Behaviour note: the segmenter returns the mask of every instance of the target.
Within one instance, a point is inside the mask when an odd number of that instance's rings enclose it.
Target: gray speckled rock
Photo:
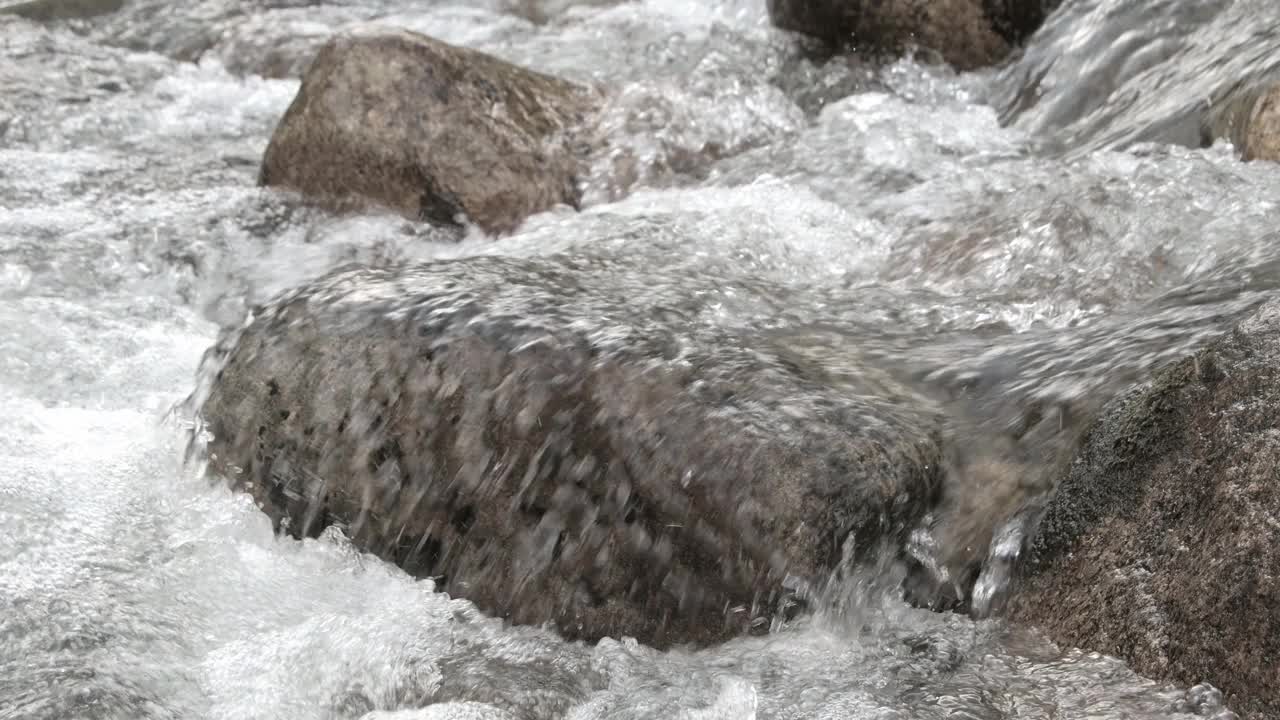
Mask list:
[[[650,274],[561,256],[537,260],[474,258],[391,270],[351,269],[336,272],[271,302],[247,327],[223,338],[208,359],[212,383],[201,411],[214,438],[208,445],[213,467],[250,493],[294,535],[312,535],[334,522],[344,526],[358,545],[500,616],[525,624],[551,622],[572,638],[630,635],[652,645],[713,642],[767,623],[786,597],[786,577],[817,584],[843,557],[844,546],[868,548],[886,538],[900,543],[939,493],[940,420],[930,405],[872,369],[851,376],[752,334],[698,321],[689,314],[706,274],[671,282],[689,295],[661,305],[643,300]]]
[[[1225,690],[1228,706],[1251,718],[1280,718],[1280,484],[1280,302],[1272,301],[1237,326],[1235,331],[1114,402],[1089,432],[1083,447],[1050,502],[1018,576],[1008,610],[1013,619],[1038,625],[1060,643],[1118,655],[1142,674],[1188,685],[1205,681]]]
[[[264,185],[288,187],[335,209],[377,203],[413,217],[452,225],[464,216],[491,234],[511,231],[529,215],[563,203],[577,207],[579,159],[572,130],[586,119],[594,104],[590,91],[557,78],[527,70],[476,51],[456,47],[413,32],[372,29],[338,35],[323,46],[305,74],[298,95],[278,125],[263,158],[260,180]]]
[[[1055,3],[1049,0],[769,0],[767,5],[771,20],[777,27],[806,34],[833,44],[849,45],[861,51],[900,52],[910,46],[936,52],[947,62],[963,70],[992,65],[1005,57],[1013,46],[1021,42],[1039,26]]]

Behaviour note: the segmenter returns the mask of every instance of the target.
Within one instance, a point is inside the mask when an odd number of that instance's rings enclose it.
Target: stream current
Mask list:
[[[194,388],[199,359],[222,325],[239,324],[252,305],[346,262],[388,264],[481,254],[565,254],[650,253],[656,274],[671,266],[794,289],[765,305],[723,303],[723,323],[762,324],[779,333],[804,323],[809,302],[830,303],[884,360],[910,360],[919,375],[942,383],[1005,367],[1002,394],[1091,406],[1212,335],[1278,285],[1280,166],[1240,162],[1229,146],[1187,147],[1184,118],[1228,81],[1265,69],[1263,52],[1215,65],[1204,54],[1245,41],[1275,49],[1277,20],[1253,17],[1252,36],[1209,3],[1082,0],[1065,3],[1019,62],[1006,69],[960,75],[908,59],[878,69],[840,58],[825,63],[798,52],[793,39],[769,26],[762,3],[743,0],[301,2],[297,0],[137,0],[101,18],[44,23],[0,15],[0,720],[152,718],[726,718],[1192,718],[1224,713],[1209,690],[1168,686],[1137,676],[1116,659],[1052,644],[1030,629],[908,607],[891,595],[868,597],[846,615],[802,618],[776,632],[707,649],[657,652],[626,638],[567,644],[546,628],[510,627],[351,547],[337,531],[303,542],[277,538],[250,499],[208,482],[183,459],[185,420],[170,410]],[[311,53],[331,33],[368,22],[404,27],[611,90],[601,128],[611,150],[593,159],[582,212],[551,210],[501,239],[413,224],[385,214],[335,217],[256,186],[257,163]],[[1180,53],[1201,69],[1160,103],[1135,101],[1128,91]],[[1032,79],[1039,85],[1018,112],[1001,111]],[[1126,43],[1148,54],[1107,52]]]

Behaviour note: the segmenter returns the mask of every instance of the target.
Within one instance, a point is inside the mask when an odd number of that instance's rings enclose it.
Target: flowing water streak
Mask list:
[[[1067,160],[1036,151],[1037,123],[1000,127],[1000,113],[979,103],[1009,77],[961,76],[903,61],[869,77],[847,64],[815,65],[764,25],[761,3],[731,1],[310,3],[215,0],[177,4],[139,0],[115,15],[56,28],[0,16],[0,496],[0,718],[346,718],[461,699],[481,705],[436,706],[436,716],[619,718],[1196,717],[1218,712],[1211,690],[1166,688],[1133,675],[1116,660],[1053,646],[1023,630],[905,607],[891,596],[906,570],[892,553],[856,560],[880,569],[814,589],[834,610],[711,650],[656,652],[619,637],[584,647],[535,628],[509,628],[354,550],[338,532],[303,542],[277,540],[253,504],[182,469],[173,430],[155,421],[190,390],[197,362],[221,325],[242,322],[246,308],[343,262],[392,263],[474,254],[573,255],[606,264],[623,248],[650,261],[650,276],[637,279],[637,301],[658,303],[679,277],[724,279],[694,310],[707,326],[759,331],[832,368],[888,367],[932,393],[955,421],[958,454],[959,504],[983,522],[962,529],[957,568],[993,554],[977,584],[979,609],[999,588],[1014,534],[1049,477],[1043,470],[1105,396],[1211,336],[1277,285],[1274,235],[1280,175],[1268,165],[1241,165],[1224,149],[1091,146]],[[547,212],[513,238],[464,240],[383,215],[331,218],[254,188],[255,163],[297,83],[288,79],[329,32],[370,20],[411,27],[618,91],[602,131],[620,151],[595,158],[585,213]],[[1054,37],[1096,37],[1105,22],[1141,42],[1169,28],[1141,23],[1140,0],[1076,0],[1075,8],[1111,7],[1112,15],[1059,15]],[[1218,38],[1247,44],[1237,24],[1180,16],[1208,53]],[[1207,65],[1216,80],[1265,69],[1259,56],[1240,56],[1235,65]],[[948,527],[943,516],[916,536],[923,563]],[[995,493],[988,468],[1013,468],[1015,482]],[[1170,102],[1191,104],[1201,85],[1191,81]],[[1117,98],[1113,117],[1147,121]]]

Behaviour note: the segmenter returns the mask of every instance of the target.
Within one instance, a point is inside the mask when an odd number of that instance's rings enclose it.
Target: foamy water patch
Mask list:
[[[259,133],[274,126],[297,92],[300,83],[293,80],[266,80],[253,76],[240,78],[231,75],[220,61],[211,59],[197,63],[177,66],[175,73],[157,83],[152,92],[159,106],[139,130],[136,141],[154,142],[155,135],[180,137],[187,142],[210,135],[237,137],[250,133]]]
[[[155,405],[153,393],[171,392],[188,379],[212,329],[184,310],[177,310],[160,299],[96,297],[87,302],[34,296],[13,298],[0,302],[0,345],[7,349],[0,358],[0,387],[53,404],[67,402],[93,408],[118,408],[144,402]]]
[[[707,269],[731,276],[749,276],[803,283],[871,275],[892,242],[883,224],[828,202],[805,187],[772,178],[762,178],[751,185],[733,188],[708,187],[678,190],[642,190],[622,200],[576,212],[552,212],[533,217],[515,235],[494,242],[468,241],[447,254],[452,256],[582,254],[602,258],[620,255],[649,256],[650,269],[666,268]]]

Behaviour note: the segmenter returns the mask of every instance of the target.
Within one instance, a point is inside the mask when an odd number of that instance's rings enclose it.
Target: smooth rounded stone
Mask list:
[[[1055,3],[1038,0],[767,0],[770,19],[780,28],[806,34],[831,44],[852,46],[861,51],[899,53],[913,47],[935,52],[945,61],[964,71],[996,64],[1037,28]]]
[[[417,33],[373,28],[341,34],[326,42],[304,75],[300,91],[274,132],[263,159],[260,180],[263,185],[291,188],[335,210],[378,204],[412,217],[444,224],[456,224],[464,216],[488,233],[507,233],[532,214],[563,204],[578,207],[580,193],[576,182],[582,155],[575,147],[573,128],[584,122],[595,101],[591,91],[559,79],[519,67],[477,51],[457,47]]]
[[[1153,381],[1117,399],[1090,430],[1079,453],[1051,499],[1016,576],[1007,612],[1014,620],[1039,626],[1058,643],[1117,655],[1142,675],[1187,685],[1208,681],[1225,692],[1227,705],[1247,718],[1280,717],[1280,546],[1280,323],[1280,301],[1270,301],[1221,339],[1160,373]]]
[[[481,257],[393,269],[343,269],[281,296],[210,350],[202,375],[209,384],[192,396],[212,437],[206,446],[212,469],[253,495],[282,528],[299,537],[339,523],[357,545],[500,617],[522,624],[552,623],[569,639],[631,636],[656,647],[714,642],[745,631],[763,630],[798,602],[793,593],[820,586],[845,556],[862,561],[883,542],[899,547],[940,491],[941,419],[932,406],[847,352],[831,354],[847,365],[835,368],[758,333],[721,326],[696,308],[715,303],[715,282],[703,272],[672,283],[684,295],[656,300],[633,285],[647,279],[643,255],[628,277],[621,261],[555,256],[534,261]]]

